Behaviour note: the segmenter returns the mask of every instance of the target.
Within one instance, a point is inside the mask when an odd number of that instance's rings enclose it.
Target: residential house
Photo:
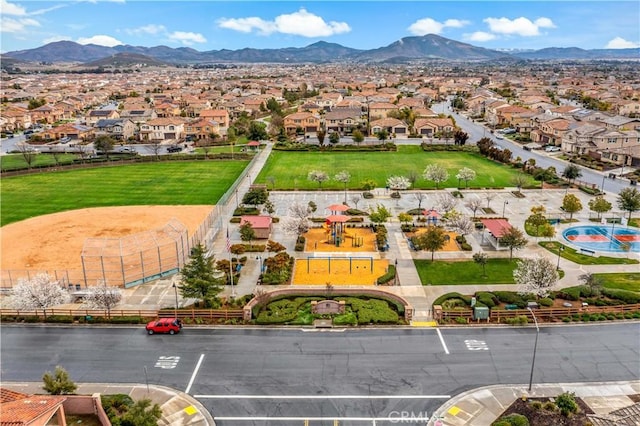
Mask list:
[[[31,121],[34,122],[52,124],[62,119],[63,115],[63,111],[56,107],[52,105],[47,104],[31,110]]]
[[[56,140],[67,137],[76,142],[91,140],[94,136],[95,132],[94,128],[84,125],[69,123],[65,124],[48,129],[38,134],[38,136],[46,141],[49,140]]]
[[[613,116],[615,117],[610,117],[603,120],[602,121],[608,129],[625,130],[636,130],[640,129],[640,118],[632,118],[621,116]]]
[[[104,119],[116,119],[121,117],[118,111],[114,109],[99,109],[90,111],[86,119],[86,124],[89,126],[95,126],[99,120]]]
[[[140,140],[145,141],[153,141],[176,140],[181,139],[184,135],[184,121],[180,118],[176,117],[164,118],[158,118],[148,121],[140,126]]]
[[[144,123],[150,120],[157,118],[156,112],[152,109],[125,109],[120,112],[120,118],[127,119],[131,120],[137,127]]]
[[[381,119],[375,120],[370,123],[371,131],[374,135],[381,132],[381,131],[386,130],[391,137],[392,135],[406,137],[409,133],[409,126],[403,121],[395,118],[387,117]]]
[[[213,120],[217,122],[219,126],[224,128],[228,128],[230,124],[230,118],[229,111],[222,109],[208,109],[200,111],[200,118]]]
[[[319,115],[325,110],[317,104],[313,102],[306,102],[298,107],[297,111],[300,112],[309,112],[316,115]]]
[[[96,136],[107,135],[116,140],[121,141],[125,141],[133,137],[136,127],[136,126],[131,120],[123,118],[117,119],[102,119],[98,121],[94,127]]]
[[[156,113],[159,118],[178,117],[182,112],[180,107],[178,104],[170,102],[163,102],[156,105],[155,104],[154,109]]]
[[[618,104],[617,111],[619,115],[630,117],[640,117],[640,101],[624,101]]]
[[[330,93],[325,93],[318,96],[313,99],[313,102],[319,106],[327,111],[331,110],[333,107],[343,100],[343,95],[335,91]]]
[[[386,102],[374,102],[369,105],[369,120],[375,120],[387,117],[387,114],[391,111],[399,111],[398,106],[394,104]]]
[[[337,132],[342,135],[346,134],[350,134],[358,127],[362,128],[363,133],[366,133],[366,119],[363,115],[361,108],[336,108],[333,110],[325,113],[324,118],[324,127],[327,132]]]
[[[13,391],[5,388],[0,388],[0,425],[15,426],[34,426],[57,425],[67,425],[66,420],[65,411],[63,405],[67,399],[67,396],[50,395],[31,395],[20,392]]]
[[[495,126],[499,123],[499,119],[498,112],[500,109],[509,107],[510,105],[506,102],[499,100],[493,100],[485,104],[484,108],[485,112],[485,119],[490,126]]]
[[[16,131],[16,130],[29,128],[32,124],[32,119],[30,114],[28,110],[23,108],[9,107],[10,108],[4,109],[0,112],[0,116],[2,119],[2,131]]]
[[[543,145],[550,145],[561,146],[564,134],[571,128],[571,124],[575,121],[562,118],[554,118],[540,123],[540,126],[530,132],[530,137],[533,142]]]
[[[284,128],[287,133],[297,133],[301,128],[304,133],[312,133],[317,132],[320,128],[320,118],[319,116],[309,112],[297,112],[284,117]]]
[[[455,126],[451,118],[448,117],[444,118],[419,118],[415,120],[414,125],[415,133],[424,137],[435,137],[436,135],[451,134],[455,131]]]
[[[221,130],[220,123],[212,119],[201,117],[193,121],[186,123],[184,129],[185,137],[195,141],[201,141],[208,140],[212,134],[214,135],[223,136]]]

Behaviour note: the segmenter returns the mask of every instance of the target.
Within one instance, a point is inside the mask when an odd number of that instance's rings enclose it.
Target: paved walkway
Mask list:
[[[203,405],[190,395],[171,388],[155,385],[129,384],[85,383],[78,385],[77,394],[86,395],[97,393],[104,395],[115,394],[127,394],[135,400],[148,399],[160,405],[162,412],[162,417],[159,421],[159,425],[173,426],[177,425],[186,426],[216,426],[213,418]],[[3,382],[2,386],[12,390],[28,394],[43,394],[42,382],[27,382],[23,383]]]
[[[634,401],[628,396],[640,394],[640,381],[629,381],[626,382],[592,383],[547,384],[533,385],[531,393],[525,385],[497,385],[473,389],[458,395],[448,401],[433,413],[427,426],[461,426],[465,425],[482,426],[488,426],[494,421],[517,399],[523,397],[555,397],[564,392],[573,392],[579,397],[599,416],[591,424],[607,426],[634,425],[640,424],[640,415],[636,415],[624,423],[609,414],[613,411],[634,405]]]

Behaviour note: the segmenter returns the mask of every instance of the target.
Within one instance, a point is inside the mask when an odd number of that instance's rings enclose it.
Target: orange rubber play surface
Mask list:
[[[378,278],[386,273],[389,264],[388,260],[376,259],[365,259],[331,258],[329,266],[329,259],[325,258],[317,258],[315,259],[300,259],[296,260],[292,282],[293,285],[325,285],[329,283],[333,285],[375,285]],[[373,261],[373,274],[370,266]]]
[[[375,234],[370,228],[347,228],[345,234],[345,239],[341,242],[340,246],[336,246],[331,240],[331,235],[323,228],[312,228],[305,234],[306,242],[305,251],[310,252],[375,252]],[[362,245],[357,248],[355,242],[361,242]]]

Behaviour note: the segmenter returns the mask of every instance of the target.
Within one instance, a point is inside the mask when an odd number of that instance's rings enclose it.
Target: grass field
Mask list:
[[[346,170],[352,175],[348,188],[353,189],[360,188],[363,181],[370,179],[376,182],[378,187],[385,187],[387,177],[395,175],[408,176],[411,171],[419,175],[415,188],[422,189],[436,188],[434,183],[423,179],[422,174],[428,164],[440,164],[449,171],[449,179],[438,187],[458,187],[458,180],[454,177],[462,167],[469,167],[477,173],[476,179],[469,182],[469,187],[481,187],[488,188],[513,186],[511,179],[521,171],[491,161],[479,155],[459,152],[424,152],[419,146],[399,146],[397,152],[295,152],[273,151],[269,159],[256,180],[257,183],[268,183],[267,177],[275,177],[275,189],[318,189],[318,184],[307,179],[308,173],[313,170],[320,170],[326,172],[332,180],[323,183],[322,188],[329,189],[345,189],[343,184],[332,179],[341,170]],[[530,176],[526,175],[532,185],[535,181]],[[460,184],[464,188],[464,181]]]
[[[481,266],[472,261],[452,262],[445,261],[413,260],[421,280],[422,285],[455,285],[478,284],[514,284],[513,271],[517,266],[517,258],[512,260],[506,259],[490,259],[486,265],[486,277],[483,277]]]
[[[27,168],[27,164],[22,154],[8,154],[0,157],[0,166],[3,171],[15,170]],[[35,155],[31,167],[53,166],[56,165],[55,159],[53,155],[45,154]],[[60,154],[58,157],[58,164],[64,165],[65,164],[72,164],[74,159],[78,157],[76,154]]]
[[[45,214],[89,207],[140,205],[200,205],[215,204],[249,163],[245,161],[197,161],[195,162],[165,162],[94,168],[71,171],[54,172],[4,178],[0,189],[1,203],[1,225]]]
[[[600,273],[593,275],[602,279],[603,287],[621,289],[631,291],[640,292],[640,273]]]
[[[578,264],[589,265],[618,264],[635,264],[639,263],[637,259],[632,259],[619,257],[603,256],[593,256],[582,254],[570,247],[562,244],[556,241],[543,241],[538,243],[538,244],[557,256],[560,245],[564,247],[561,253],[561,257]]]

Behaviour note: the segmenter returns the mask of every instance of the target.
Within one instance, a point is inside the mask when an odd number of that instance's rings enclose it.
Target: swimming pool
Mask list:
[[[640,252],[640,230],[632,228],[627,228],[620,225],[609,225],[605,226],[599,225],[583,225],[569,228],[565,230],[562,234],[565,240],[576,246],[589,250],[621,253],[625,252],[623,243],[629,244],[630,252]]]

